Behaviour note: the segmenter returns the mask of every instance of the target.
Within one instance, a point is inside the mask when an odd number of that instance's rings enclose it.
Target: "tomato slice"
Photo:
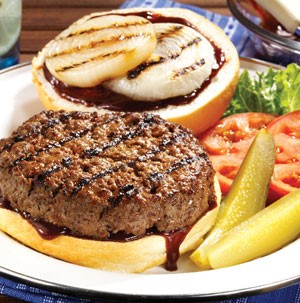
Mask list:
[[[263,113],[251,113],[236,114],[225,118],[219,121],[215,126],[204,133],[199,138],[200,141],[205,148],[209,155],[218,178],[223,195],[226,195],[249,148],[257,132],[262,128],[266,128],[276,117],[275,115]]]
[[[268,125],[267,129],[274,137],[276,148],[276,157],[273,177],[270,186],[270,190],[275,199],[280,197],[290,192],[300,188],[300,110],[298,111],[292,112],[279,117]]]

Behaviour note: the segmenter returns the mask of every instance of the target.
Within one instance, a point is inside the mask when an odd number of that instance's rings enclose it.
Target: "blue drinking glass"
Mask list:
[[[22,0],[0,0],[0,69],[2,69],[18,63],[19,61],[19,43],[21,28],[22,2]]]

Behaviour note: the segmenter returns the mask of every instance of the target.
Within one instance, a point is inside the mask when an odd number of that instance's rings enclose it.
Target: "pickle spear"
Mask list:
[[[300,233],[300,189],[290,193],[274,203],[259,212],[236,227],[221,240],[209,250],[209,260],[212,268],[219,268],[239,264],[268,254],[277,250],[297,238]]]
[[[209,250],[233,228],[253,215],[265,207],[270,180],[273,172],[275,157],[275,145],[273,137],[263,129],[258,132],[244,160],[232,185],[229,192],[222,202],[219,213],[214,226],[209,233],[200,246],[194,251],[190,257],[192,261],[202,269],[209,269],[211,266],[208,257]]]

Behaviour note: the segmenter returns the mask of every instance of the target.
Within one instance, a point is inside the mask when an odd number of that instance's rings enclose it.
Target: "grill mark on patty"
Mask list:
[[[152,183],[150,191],[151,194],[155,194],[159,186],[159,182],[168,174],[170,174],[176,170],[180,169],[184,166],[191,164],[196,161],[203,161],[202,156],[206,161],[208,160],[208,156],[204,153],[201,154],[201,155],[193,157],[189,157],[173,163],[165,172],[156,172],[150,173],[148,180]]]
[[[56,164],[51,167],[45,171],[38,175],[39,176],[35,179],[40,183],[44,183],[42,182],[53,173],[57,172],[63,169],[63,168],[67,168],[71,165],[73,161],[71,157],[66,157],[68,158],[63,158],[61,162],[61,165],[58,165]]]
[[[131,70],[127,73],[127,77],[130,81],[138,77],[141,73],[155,65],[161,64],[170,60],[173,60],[177,58],[181,55],[183,51],[192,46],[201,42],[201,37],[197,37],[192,40],[181,46],[179,51],[176,53],[170,53],[168,56],[164,57],[159,56],[155,59],[151,59],[138,65],[138,66]]]
[[[114,140],[113,139],[112,144],[107,145],[107,148],[114,147],[119,144],[127,140],[132,139],[143,133],[144,130],[152,125],[153,121],[153,116],[149,115],[148,115],[144,118],[143,118],[142,122],[137,124],[137,128],[132,131],[118,137]],[[83,178],[79,180],[77,184],[74,188],[72,192],[72,195],[76,195],[83,187],[90,184],[96,180],[119,170],[123,167],[125,167],[124,163],[122,165],[115,167],[106,169],[98,173],[93,175],[91,178]],[[83,152],[89,156],[97,156],[99,153],[104,151],[106,149],[100,148],[96,148],[92,150],[90,150],[87,154],[87,151]]]
[[[41,148],[34,153],[26,156],[21,157],[13,161],[12,165],[10,165],[10,169],[20,164],[20,162],[25,161],[31,160],[32,158],[37,156],[41,153],[44,152],[48,152],[53,148],[57,148],[62,147],[65,143],[69,142],[74,139],[80,138],[85,135],[92,131],[97,127],[100,125],[108,124],[116,119],[112,118],[105,121],[102,122],[104,123],[99,123],[98,125],[95,123],[90,126],[83,129],[77,132],[72,131],[65,137],[57,141],[52,142]],[[128,114],[121,115],[120,118],[126,117]]]
[[[182,159],[179,161],[175,162],[164,172],[158,172],[150,173],[149,180],[149,181],[156,182],[164,178],[164,176],[173,172],[178,169],[179,169],[185,165],[188,165],[196,161],[202,159],[198,156],[194,157],[191,157]]]
[[[136,168],[136,162],[145,162],[159,153],[164,151],[166,147],[170,145],[178,142],[188,135],[185,133],[181,133],[171,137],[165,138],[161,141],[158,147],[154,147],[143,155],[138,156],[138,158],[134,160],[128,161],[124,166],[120,166],[116,169],[112,168],[113,169],[107,169],[103,174],[98,176],[98,178],[103,177],[107,175],[117,171],[126,166],[133,168],[136,175],[138,175],[138,172]],[[65,167],[69,167],[72,163],[72,158],[69,157],[62,160],[60,165],[56,164],[51,167],[42,173],[38,175],[36,181],[40,184],[44,184],[45,179],[49,177],[53,173],[60,171]],[[82,188],[79,187],[82,185],[86,185],[90,184],[93,180],[90,180],[90,183],[87,183],[88,181],[82,179],[77,182],[77,186],[73,189],[72,195],[77,194]],[[52,191],[52,197],[55,197],[58,193],[63,187],[62,183],[58,188]],[[34,181],[31,186],[30,193],[34,186]]]
[[[116,198],[112,197],[111,196],[108,200],[112,205],[113,207],[117,207],[123,198],[124,197],[130,198],[131,197],[138,192],[138,189],[132,184],[126,184],[120,188],[118,196]]]
[[[137,124],[137,128],[132,131],[125,134],[117,137],[107,144],[105,144],[101,147],[89,150],[84,150],[83,154],[79,156],[82,158],[96,156],[100,153],[112,147],[115,147],[121,143],[127,140],[132,139],[142,134],[144,130],[152,125],[153,121],[153,116],[147,116]],[[63,158],[60,164],[55,164],[42,173],[40,173],[34,182],[32,182],[31,188],[30,193],[33,188],[36,181],[40,184],[48,177],[53,173],[60,171],[65,167],[70,166],[72,162],[72,158],[69,157],[68,160]],[[64,143],[68,142],[74,138],[82,137],[85,134],[97,127],[99,125],[94,124],[92,128],[82,130],[83,134],[74,133],[74,136],[65,137],[57,142],[51,143],[51,147],[61,147]],[[26,158],[20,158],[14,161],[13,163],[17,162],[17,164],[22,161],[31,160],[29,159],[37,155],[41,152],[45,151],[49,151],[48,145],[37,151],[36,154],[27,156]],[[80,181],[79,184],[83,184],[87,181]],[[112,119],[108,122],[112,122],[116,119]],[[58,190],[54,195],[58,194]],[[103,176],[107,174],[106,171]],[[129,114],[125,114],[125,116]]]
[[[49,119],[45,125],[38,129],[39,128],[34,127],[32,131],[24,135],[17,135],[13,137],[12,138],[12,142],[4,146],[0,152],[0,154],[5,151],[8,150],[10,150],[15,143],[23,141],[30,137],[42,134],[47,130],[51,128],[53,128],[60,123],[64,123],[70,116],[70,115],[65,114],[63,119],[59,119],[59,120],[55,118],[53,119]],[[58,117],[61,118],[61,117],[62,116]]]
[[[108,175],[112,175],[113,173],[117,172],[121,169],[126,167],[126,166],[130,167],[135,168],[136,161],[137,162],[144,162],[159,153],[163,151],[168,146],[186,137],[186,133],[181,133],[179,134],[171,137],[167,139],[163,139],[161,143],[158,147],[159,148],[155,147],[150,150],[151,151],[146,152],[143,156],[139,156],[137,159],[128,161],[127,162],[117,166],[103,170],[95,174],[90,178],[83,178],[79,180],[77,184],[74,188],[71,195],[75,195],[86,186],[89,185],[98,179]],[[116,205],[115,201],[111,204]],[[138,174],[137,173],[135,169],[134,170],[136,175]]]
[[[196,156],[198,157],[191,157],[183,159],[179,161],[174,162],[170,167],[163,172],[160,172],[150,173],[149,182],[153,181],[157,182],[164,178],[166,175],[170,174],[184,166],[189,165],[196,161],[200,159],[200,157]],[[110,197],[107,201],[111,203],[113,207],[117,207],[121,201],[124,196],[129,197],[133,196],[134,194],[138,192],[138,189],[133,186],[135,185],[129,184],[125,184],[127,185],[123,186],[119,189],[119,193],[117,197],[116,198],[112,197]],[[154,194],[153,187],[151,187],[150,190],[151,193]]]
[[[37,180],[40,183],[42,183],[45,178],[49,176],[53,173],[59,171],[63,168],[63,166],[55,165],[54,165],[48,169],[44,172],[38,175]]]
[[[97,156],[101,153],[108,149],[112,147],[115,147],[125,141],[128,140],[132,139],[142,134],[145,129],[151,126],[153,121],[152,118],[150,120],[147,118],[140,121],[142,122],[137,125],[137,128],[132,131],[129,131],[126,133],[116,137],[111,141],[107,144],[103,144],[102,147],[97,147],[92,149],[88,149],[84,151],[82,158],[86,157],[90,157]]]
[[[107,175],[111,175],[114,171],[115,172],[126,166],[123,164],[120,165],[112,168],[108,168],[97,173],[98,174],[93,174],[91,178],[82,178],[77,184],[74,188],[71,195],[73,196],[75,195],[86,186],[89,185],[96,180],[103,177]]]
[[[68,168],[72,163],[72,158],[70,157],[64,157],[61,162],[62,163],[61,167],[60,165],[54,165],[42,173],[38,175],[38,176],[36,179],[40,184],[44,184],[44,180],[48,177],[53,173],[60,171],[64,168]],[[52,191],[52,197],[55,197],[57,194],[60,188],[60,187],[54,191]],[[34,187],[34,182],[32,182],[31,187],[29,191],[29,196],[32,191]]]
[[[11,166],[11,168],[20,164],[20,162],[25,161],[31,160],[32,158],[37,157],[40,153],[44,152],[48,152],[52,149],[54,148],[58,148],[62,147],[65,143],[72,141],[71,140],[79,138],[83,136],[94,129],[96,126],[95,124],[82,130],[77,132],[71,132],[68,136],[63,138],[58,141],[52,142],[41,148],[37,150],[34,154],[29,154],[31,155],[21,157],[13,161],[13,163]]]

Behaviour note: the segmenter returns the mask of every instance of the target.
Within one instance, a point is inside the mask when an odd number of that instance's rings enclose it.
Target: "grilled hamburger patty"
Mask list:
[[[133,113],[117,113],[101,115],[95,113],[43,111],[24,122],[9,138],[0,140],[0,187],[3,197],[11,202],[12,207],[27,213],[32,217],[70,229],[74,235],[91,237],[97,239],[107,238],[112,233],[123,231],[128,234],[143,235],[147,229],[154,227],[158,230],[166,232],[190,226],[204,214],[215,201],[214,184],[214,171],[206,153],[190,131],[178,125],[167,122],[156,115]]]

